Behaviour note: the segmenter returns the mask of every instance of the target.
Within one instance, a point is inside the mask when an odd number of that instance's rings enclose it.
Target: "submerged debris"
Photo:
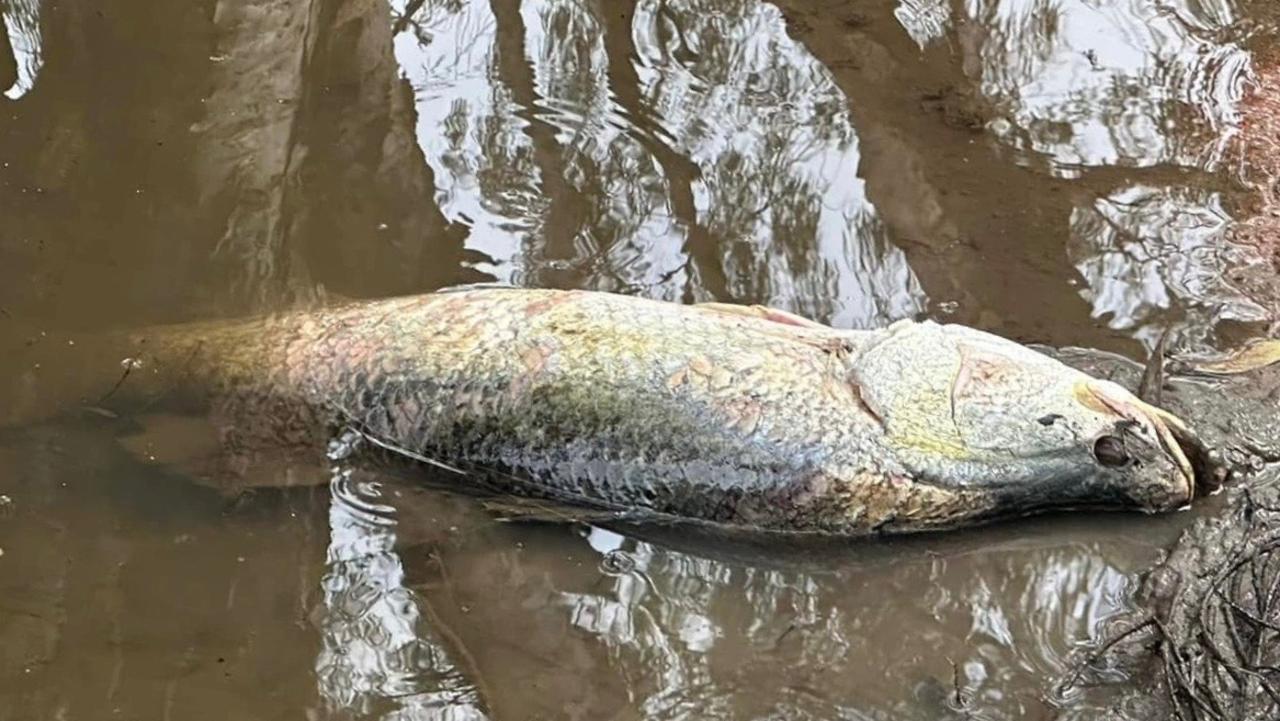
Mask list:
[[[1280,363],[1280,339],[1262,339],[1253,342],[1224,358],[1192,364],[1190,368],[1196,372],[1215,375],[1229,375],[1246,373],[1275,364]]]

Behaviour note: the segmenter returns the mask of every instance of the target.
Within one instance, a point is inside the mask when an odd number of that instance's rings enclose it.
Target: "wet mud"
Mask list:
[[[1107,687],[1106,676],[1112,674],[1111,687],[1120,689],[1099,717],[1120,720],[1169,718],[1198,719],[1267,719],[1280,713],[1275,672],[1278,645],[1274,636],[1280,611],[1275,607],[1280,585],[1276,557],[1280,520],[1280,507],[1276,504],[1280,467],[1272,466],[1252,475],[1247,484],[1231,489],[1222,510],[1190,527],[1157,565],[1145,574],[1133,596],[1134,610],[1108,620],[1106,632],[1061,680],[1060,690],[1089,682],[1093,692]],[[1123,675],[1123,683],[1114,681],[1116,673]]]
[[[1276,9],[1267,1],[811,0],[366,0],[141,2],[119,7],[9,0],[0,18],[0,347],[163,322],[236,317],[346,298],[384,297],[480,280],[606,290],[686,302],[711,300],[772,305],[841,327],[872,327],[910,316],[957,321],[1047,347],[1072,364],[1136,387],[1161,337],[1175,362],[1209,356],[1277,332],[1275,155]],[[1229,490],[1173,515],[1065,514],[904,542],[791,548],[651,529],[502,521],[478,500],[445,494],[421,475],[312,453],[223,464],[217,419],[149,414],[112,419],[90,412],[0,432],[0,721],[53,718],[580,719],[1021,719],[1168,718],[1172,703],[1193,719],[1206,688],[1246,688],[1260,718],[1271,712],[1263,681],[1203,664],[1171,678],[1164,658],[1207,658],[1200,623],[1235,668],[1273,632],[1235,611],[1201,622],[1185,614],[1209,597],[1203,574],[1275,522],[1266,508],[1280,448],[1278,370],[1200,377],[1173,362],[1164,388],[1165,403],[1197,425],[1241,472]],[[1098,653],[1110,637],[1154,616],[1167,628],[1159,639],[1147,629]],[[1245,587],[1237,604],[1257,618],[1274,609]],[[13,354],[0,353],[0,376],[19,374]],[[1275,576],[1255,560],[1260,584]]]

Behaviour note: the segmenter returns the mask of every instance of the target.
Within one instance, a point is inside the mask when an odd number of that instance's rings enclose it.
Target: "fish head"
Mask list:
[[[1064,367],[1043,369],[1063,374],[1051,380],[1025,368],[983,390],[971,393],[960,387],[956,401],[956,417],[960,432],[967,440],[977,469],[986,469],[970,477],[985,483],[1007,508],[1035,510],[1059,507],[1119,507],[1159,513],[1187,506],[1198,493],[1197,466],[1206,450],[1180,419],[1146,403],[1118,384],[1077,374]],[[1019,427],[1026,429],[1025,439],[1015,440],[1012,432]],[[1027,391],[1021,398],[1015,391],[1021,388]]]
[[[971,328],[914,323],[893,328],[889,338],[867,350],[856,362],[855,377],[869,406],[881,418],[889,451],[914,481],[983,498],[984,515],[1018,515],[1059,508],[1131,508],[1155,513],[1183,507],[1208,486],[1213,475],[1207,449],[1180,418],[1144,402],[1115,382],[1094,378],[1024,346]]]

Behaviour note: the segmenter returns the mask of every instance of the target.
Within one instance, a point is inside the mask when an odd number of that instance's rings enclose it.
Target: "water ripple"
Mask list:
[[[1239,120],[1238,105],[1250,71],[1250,54],[1226,38],[1235,18],[1226,5],[1178,2],[1165,6],[1134,0],[1099,5],[1085,0],[977,0],[966,5],[969,20],[981,24],[981,42],[973,43],[983,91],[1007,116],[992,126],[999,136],[1018,150],[1047,157],[1055,174],[1072,176],[1082,168],[1107,165],[1150,166],[1164,163],[1212,168],[1221,160],[1223,149]]]
[[[405,585],[405,573],[395,534],[397,508],[387,502],[381,482],[371,474],[338,467],[331,482],[330,535],[325,574],[322,579],[323,603],[316,616],[323,643],[315,662],[316,678],[320,693],[331,709],[378,715],[385,719],[405,719],[428,713],[432,718],[485,719],[474,684],[460,673],[451,654],[423,615],[423,599]],[[385,711],[386,701],[391,701],[392,710]]]
[[[1255,250],[1228,242],[1226,235],[1230,223],[1219,194],[1193,189],[1133,186],[1096,200],[1091,207],[1077,207],[1071,214],[1071,239],[1066,250],[1087,283],[1081,293],[1092,303],[1095,317],[1104,318],[1112,328],[1129,331],[1151,348],[1171,322],[1178,332],[1176,341],[1191,348],[1210,348],[1214,327],[1222,320],[1252,322],[1268,319],[1269,311],[1233,284],[1231,269],[1256,264]]]

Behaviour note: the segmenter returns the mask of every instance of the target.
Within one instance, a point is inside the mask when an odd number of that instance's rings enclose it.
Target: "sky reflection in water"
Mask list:
[[[924,295],[901,251],[888,240],[858,176],[858,147],[844,99],[824,67],[788,36],[778,9],[764,3],[638,3],[625,41],[632,51],[610,54],[604,47],[606,30],[596,9],[573,2],[522,3],[519,18],[527,29],[523,62],[503,63],[497,41],[499,21],[483,3],[421,7],[411,25],[432,31],[406,30],[396,37],[396,55],[418,94],[419,141],[437,173],[444,213],[471,226],[468,245],[492,259],[478,266],[503,281],[535,283],[568,266],[587,277],[587,286],[668,299],[730,297],[788,307],[845,326],[877,325],[921,311]],[[531,109],[513,103],[511,86],[533,90]],[[610,88],[610,77],[631,78],[633,87]]]
[[[40,13],[40,0],[9,0],[0,7],[0,13],[7,33],[8,45],[13,55],[14,79],[12,85],[2,93],[11,100],[19,99],[33,88],[43,62],[41,46]]]
[[[1237,106],[1249,75],[1250,55],[1236,43],[1220,40],[1240,18],[1230,0],[1165,4],[1134,0],[1100,4],[1083,0],[965,0],[961,19],[952,18],[951,4],[940,0],[903,0],[896,14],[913,38],[924,45],[943,40],[952,31],[967,70],[1001,113],[991,128],[999,138],[1025,153],[1048,160],[1050,173],[1078,176],[1084,168],[1110,165],[1147,166],[1164,163],[1203,166],[1217,163],[1238,122]]]

